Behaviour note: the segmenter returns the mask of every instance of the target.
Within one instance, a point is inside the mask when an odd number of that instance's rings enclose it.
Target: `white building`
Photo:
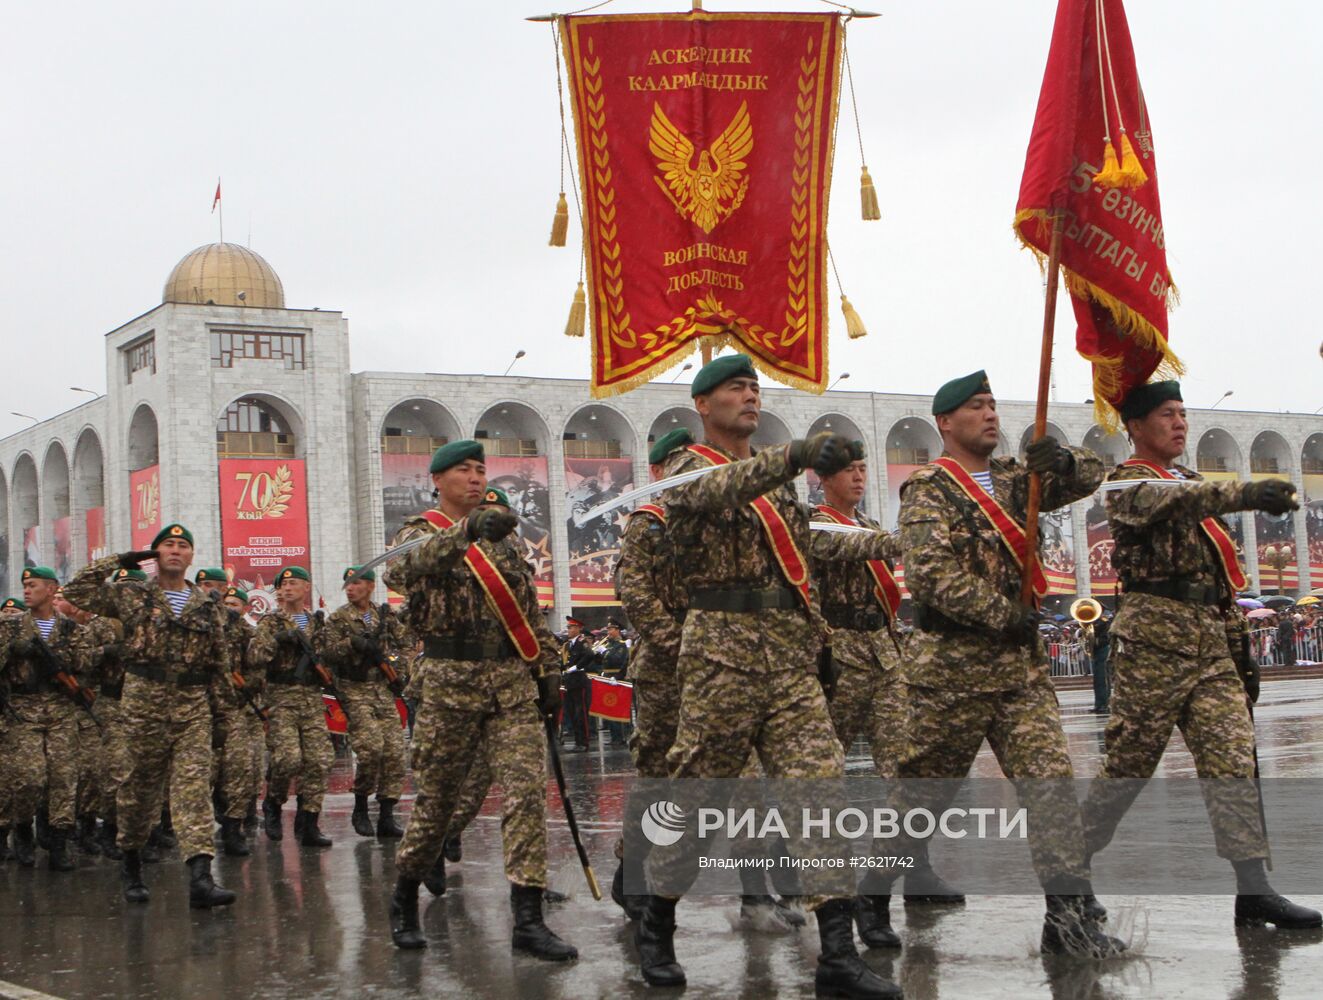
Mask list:
[[[189,253],[170,273],[160,305],[105,334],[106,394],[0,441],[0,596],[16,586],[17,567],[39,561],[69,573],[86,563],[95,541],[111,552],[131,548],[134,522],[153,501],[143,470],[158,471],[158,525],[179,519],[196,533],[199,566],[232,562],[266,546],[267,580],[285,560],[310,566],[316,591],[336,606],[342,568],[378,552],[402,513],[427,503],[426,460],[437,443],[467,436],[485,437],[492,471],[514,489],[526,516],[524,531],[531,556],[541,557],[544,599],[560,614],[609,601],[610,532],[571,535],[571,506],[624,481],[646,482],[648,442],[678,423],[698,427],[686,386],[655,383],[609,401],[591,401],[586,380],[350,371],[347,322],[338,312],[287,308],[280,279],[260,256],[235,244],[211,244]],[[1314,504],[1291,519],[1242,518],[1241,538],[1256,589],[1277,591],[1281,548],[1291,550],[1280,577],[1287,593],[1323,587],[1323,417],[1219,410],[1191,410],[1193,465],[1211,476],[1245,479],[1283,474],[1301,486]],[[830,427],[865,441],[872,460],[866,507],[894,524],[897,490],[909,468],[940,453],[929,397],[837,391],[820,396],[768,387],[759,443],[779,442]],[[306,475],[307,534],[267,531],[250,546],[230,536],[245,525],[230,519],[222,556],[221,460],[257,460],[296,470],[283,487],[245,473],[249,507],[294,498],[291,517],[303,492],[299,462]],[[1057,562],[1056,589],[1065,594],[1112,593],[1110,582],[1090,570],[1086,503],[1046,529]],[[1087,404],[1054,404],[1051,432],[1065,443],[1090,447],[1114,460],[1125,456],[1124,438],[1104,436]],[[1005,451],[1026,442],[1034,415],[1031,402],[1000,401]]]

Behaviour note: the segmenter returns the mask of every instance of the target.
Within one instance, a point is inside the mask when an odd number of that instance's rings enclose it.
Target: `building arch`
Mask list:
[[[750,440],[755,448],[766,448],[786,444],[793,438],[786,421],[776,414],[764,409],[761,413],[759,427]]]
[[[681,427],[688,429],[695,441],[702,441],[704,436],[701,419],[696,411],[692,407],[676,406],[668,408],[657,415],[650,424],[647,439],[649,449],[660,438],[671,431]]]
[[[1068,436],[1057,424],[1049,421],[1046,426],[1046,435],[1055,438],[1060,445],[1065,446],[1072,445]],[[1034,427],[1031,423],[1020,435],[1018,453],[1023,455],[1034,436]]]
[[[31,453],[24,451],[18,455],[14,463],[11,483],[12,523],[21,555],[21,565],[37,565],[41,563],[40,530],[40,489],[36,463]]]
[[[606,403],[592,402],[579,407],[568,416],[561,435],[565,459],[596,458],[633,458],[638,452],[637,434],[631,422],[619,409]]]
[[[821,415],[813,421],[807,433],[810,437],[818,433],[826,431],[843,435],[851,440],[867,441],[866,436],[857,423],[851,418],[838,412],[830,412]]]
[[[511,400],[494,403],[485,410],[476,423],[474,437],[483,441],[487,455],[528,457],[549,455],[550,446],[549,428],[544,418],[529,405]]]
[[[159,432],[156,414],[150,405],[142,403],[135,410],[130,422],[128,434],[128,448],[129,470],[134,471],[159,464]]]
[[[1234,436],[1221,427],[1212,427],[1202,433],[1197,444],[1195,456],[1196,470],[1202,474],[1230,473],[1238,478],[1243,462],[1242,452]]]
[[[1121,463],[1128,457],[1129,450],[1125,437],[1119,433],[1110,433],[1104,428],[1095,423],[1086,433],[1083,439],[1083,447],[1094,452],[1101,458],[1105,467],[1109,469]]]
[[[72,467],[72,504],[75,509],[84,511],[104,505],[104,455],[99,434],[89,425],[80,432],[75,445]]]
[[[448,408],[439,402],[423,397],[405,397],[388,408],[383,417],[379,435],[382,454],[430,454],[443,444],[463,438],[459,422]]]
[[[216,423],[217,458],[289,458],[300,459],[304,457],[304,421],[298,408],[288,400],[270,393],[252,393],[234,398],[221,408]]]
[[[1255,437],[1250,450],[1250,470],[1252,474],[1289,477],[1292,465],[1291,450],[1282,435],[1275,431],[1267,430],[1261,432]]]
[[[8,481],[4,469],[0,467],[0,595],[7,596],[10,592],[9,579],[11,531],[9,516],[9,494]]]
[[[72,560],[70,466],[68,455],[62,442],[55,440],[48,445],[42,464],[41,475],[42,514],[43,530],[50,536],[41,538],[46,564],[53,566],[61,580],[67,580],[73,571]]]

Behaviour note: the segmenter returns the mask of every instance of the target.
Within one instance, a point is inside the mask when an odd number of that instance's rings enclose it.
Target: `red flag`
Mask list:
[[[219,178],[215,193],[211,210],[213,214],[221,200],[221,183]]]
[[[589,714],[612,721],[627,722],[631,721],[632,697],[632,683],[614,680],[597,675],[590,675],[591,691]]]
[[[1117,426],[1117,408],[1127,392],[1159,372],[1163,377],[1179,375],[1182,366],[1168,345],[1168,311],[1176,293],[1167,267],[1152,130],[1138,75],[1122,0],[1060,0],[1014,221],[1017,237],[1043,261],[1048,252],[1054,213],[1064,214],[1061,265],[1077,318],[1077,351],[1092,364],[1096,417],[1105,426]]]

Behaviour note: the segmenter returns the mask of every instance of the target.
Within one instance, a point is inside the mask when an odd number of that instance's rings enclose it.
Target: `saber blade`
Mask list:
[[[576,526],[581,527],[601,515],[677,486],[696,480],[716,470],[719,466],[703,466],[643,486],[619,495],[573,518]]]

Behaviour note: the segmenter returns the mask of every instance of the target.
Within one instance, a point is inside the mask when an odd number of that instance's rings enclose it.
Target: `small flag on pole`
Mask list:
[[[221,201],[221,183],[219,178],[213,201],[213,204],[211,210],[213,214]]]

